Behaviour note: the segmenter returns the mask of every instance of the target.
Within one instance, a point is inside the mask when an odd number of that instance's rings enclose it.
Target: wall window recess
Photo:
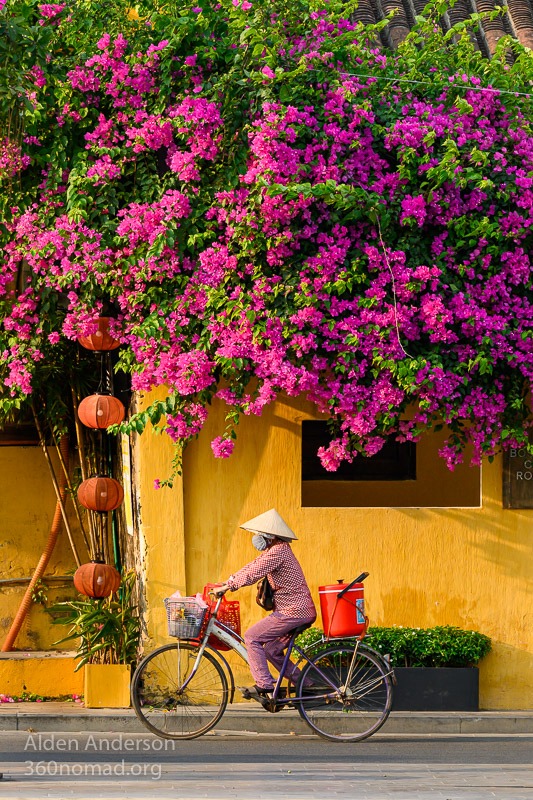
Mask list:
[[[35,446],[39,444],[39,439],[35,424],[28,422],[20,422],[22,423],[5,424],[0,430],[0,447],[5,446]]]
[[[392,436],[379,453],[372,457],[356,457],[351,463],[343,461],[336,472],[329,472],[323,467],[317,454],[319,448],[328,446],[331,438],[326,421],[308,421],[302,422],[302,481],[324,480],[333,481],[351,481],[416,480],[416,444],[412,442],[398,443]]]
[[[318,448],[327,446],[331,439],[326,421],[304,420],[302,426],[301,469],[301,495],[303,507],[390,507],[398,508],[429,507],[480,507],[481,501],[480,483],[481,476],[479,467],[469,467],[470,453],[465,452],[465,463],[450,472],[438,452],[443,445],[447,433],[445,429],[438,433],[427,433],[416,443],[398,443],[391,437],[379,453],[371,457],[356,456],[351,464],[343,463],[337,472],[328,472],[323,468],[317,455]]]

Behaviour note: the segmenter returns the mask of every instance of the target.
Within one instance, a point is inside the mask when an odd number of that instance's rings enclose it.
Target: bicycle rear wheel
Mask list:
[[[297,689],[297,696],[309,695],[309,699],[305,699],[297,703],[300,715],[315,732],[329,740],[349,742],[358,742],[374,734],[384,723],[389,716],[392,700],[392,684],[388,668],[377,656],[363,648],[359,648],[352,662],[354,647],[337,645],[321,653],[302,669]]]
[[[132,704],[139,719],[150,731],[161,737],[169,739],[190,739],[198,737],[214,727],[224,713],[228,699],[228,686],[226,676],[221,666],[211,654],[204,651],[195,674],[190,678],[197,656],[198,648],[186,642],[179,642],[159,648],[141,661],[133,677],[131,693]]]

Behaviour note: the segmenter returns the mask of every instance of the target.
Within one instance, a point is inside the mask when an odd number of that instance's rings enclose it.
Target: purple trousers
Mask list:
[[[274,612],[249,628],[245,633],[244,638],[248,653],[250,670],[255,683],[259,688],[272,688],[275,683],[267,664],[267,659],[280,671],[283,664],[284,656],[283,654],[290,640],[290,633],[297,627],[304,624],[314,622],[315,616],[304,618],[294,618],[284,616],[275,610]],[[301,671],[289,662],[285,676],[295,683]]]

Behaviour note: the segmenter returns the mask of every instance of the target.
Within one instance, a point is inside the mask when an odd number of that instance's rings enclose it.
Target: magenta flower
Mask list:
[[[214,456],[217,458],[228,458],[232,454],[234,447],[234,441],[230,439],[222,437],[217,437],[211,442],[211,446]]]
[[[405,224],[405,220],[414,219],[420,228],[422,226],[426,218],[426,203],[423,197],[419,195],[415,197],[407,195],[401,202],[402,213],[400,217],[400,222]]]
[[[300,397],[331,420],[333,441],[319,452],[326,470],[377,453],[389,436],[413,442],[438,419],[452,430],[441,454],[452,468],[468,443],[475,463],[506,442],[521,442],[528,418],[512,404],[533,379],[533,323],[531,233],[533,226],[533,132],[524,101],[485,87],[451,57],[449,73],[434,64],[427,92],[401,82],[383,85],[383,73],[393,76],[403,63],[395,54],[369,47],[347,63],[344,43],[360,36],[355,20],[336,17],[325,3],[294,31],[272,13],[278,51],[267,53],[267,44],[242,42],[243,13],[253,9],[251,0],[234,0],[235,12],[211,38],[206,15],[189,18],[186,40],[161,40],[148,19],[131,37],[103,35],[84,60],[69,62],[66,82],[57,101],[49,67],[63,43],[62,25],[50,32],[52,54],[24,73],[24,102],[35,111],[24,135],[0,139],[0,185],[10,199],[2,235],[0,347],[1,376],[10,402],[46,390],[44,365],[67,364],[75,339],[95,332],[104,297],[112,301],[116,317],[111,328],[123,344],[119,356],[136,392],[165,386],[165,400],[134,420],[135,431],[152,415],[180,449],[204,429],[211,401],[226,405],[227,428],[211,444],[216,457],[230,456],[238,415],[258,415],[279,397]],[[242,70],[238,103],[225,81],[229,69]],[[49,5],[41,23],[62,19],[63,6]],[[270,59],[295,79],[280,87]],[[65,162],[49,164],[54,141]]]
[[[48,19],[53,19],[61,13],[66,6],[66,4],[44,4],[39,6],[40,15]]]

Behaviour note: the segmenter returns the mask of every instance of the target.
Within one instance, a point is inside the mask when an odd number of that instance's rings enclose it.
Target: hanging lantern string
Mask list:
[[[87,471],[87,465],[88,461],[87,457],[83,430],[78,415],[78,397],[74,387],[71,387],[72,398],[74,410],[74,416],[77,442],[81,475],[83,481],[87,480],[88,476]],[[96,558],[96,551],[97,537],[93,518],[90,513],[88,516],[89,536],[91,540],[91,549],[88,551]]]
[[[100,371],[99,382],[97,392],[99,394],[104,394],[113,395],[113,381],[111,359],[110,351],[99,351],[100,361]]]
[[[106,372],[104,363],[105,355],[102,350],[99,354],[100,362],[100,374],[98,388],[97,390],[98,394],[104,394],[106,391],[106,377],[105,372]]]
[[[104,441],[105,435],[105,431],[102,429],[98,429],[98,458],[99,462],[98,467],[98,474],[102,476],[106,476],[106,459]]]
[[[105,369],[106,381],[106,387],[107,391],[110,395],[114,395],[113,375],[111,359],[111,352],[107,351],[105,354],[105,363],[106,371]]]
[[[93,520],[94,531],[95,537],[95,551],[94,560],[99,561],[104,561],[103,557],[102,548],[100,542],[100,533],[99,520],[98,515],[92,511],[88,511],[89,515]]]

